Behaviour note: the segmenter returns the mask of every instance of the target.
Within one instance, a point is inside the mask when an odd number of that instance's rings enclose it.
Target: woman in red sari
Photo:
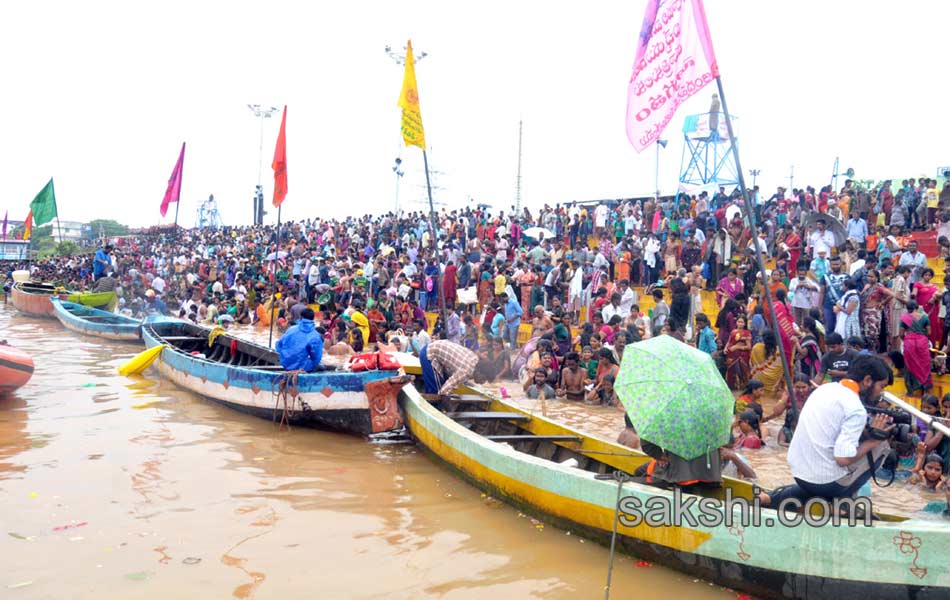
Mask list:
[[[798,334],[795,330],[792,310],[787,303],[787,293],[784,288],[779,288],[775,294],[774,309],[780,332],[782,350],[785,354],[787,362],[790,366],[794,364],[794,350],[799,347],[798,338]]]
[[[783,242],[789,255],[789,272],[795,272],[801,255],[802,247],[802,239],[795,231],[794,227],[789,223],[784,224],[785,236]]]
[[[939,318],[940,296],[938,292],[939,288],[931,282],[935,272],[930,268],[926,268],[922,273],[922,280],[914,284],[911,291],[911,296],[927,314],[930,324],[930,332],[929,337],[935,347],[939,348],[941,343],[942,331],[942,319]]]
[[[747,327],[747,318],[740,314],[735,320],[735,329],[726,341],[724,350],[726,370],[726,381],[730,389],[735,391],[743,389],[748,382],[750,375],[750,358],[752,346],[752,336]]]
[[[908,312],[901,316],[901,330],[903,334],[903,353],[905,364],[905,385],[909,394],[913,394],[919,390],[926,391],[932,388],[930,349],[930,343],[928,336],[930,323],[927,314],[920,310],[916,302],[912,300],[907,303]]]

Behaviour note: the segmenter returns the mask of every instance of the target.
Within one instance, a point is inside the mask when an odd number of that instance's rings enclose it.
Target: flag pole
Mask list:
[[[60,220],[57,213],[56,219],[59,236],[60,244],[64,243],[63,242],[63,237],[62,230],[60,222]]]
[[[424,167],[425,171],[428,196],[429,206],[429,219],[431,232],[436,258],[437,269],[436,278],[436,283],[439,295],[439,302],[441,309],[443,336],[447,331],[447,308],[445,302],[443,283],[443,277],[441,269],[441,258],[439,255],[438,238],[435,215],[426,150],[423,148]]]
[[[725,118],[729,138],[733,148],[740,187],[746,211],[747,219],[753,240],[753,246],[770,315],[772,328],[775,334],[790,402],[789,417],[793,418],[797,412],[793,384],[789,362],[791,358],[786,356],[781,341],[781,332],[779,327],[763,258],[759,243],[759,239],[754,212],[754,208],[745,185],[744,177],[740,162],[738,145],[734,135],[732,124],[720,76],[716,75],[716,82]]]
[[[274,291],[271,298],[270,317],[270,322],[268,347],[272,347],[273,333],[274,329],[275,315],[274,311],[275,305],[275,300],[277,300],[277,281],[276,277],[277,267],[277,261],[279,260],[280,244],[280,235],[281,213],[282,205],[278,207],[276,235],[275,254],[273,263]]]

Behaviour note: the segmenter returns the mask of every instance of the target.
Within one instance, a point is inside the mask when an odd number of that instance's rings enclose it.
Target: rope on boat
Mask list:
[[[610,547],[608,572],[605,588],[605,600],[609,600],[613,566],[614,565],[615,547],[620,512],[619,505],[622,495],[623,483],[633,480],[630,476],[624,472],[615,470],[611,473],[596,476],[596,479],[600,479],[604,480],[611,479],[616,480],[618,484],[613,523],[613,528]]]
[[[273,418],[273,422],[278,425],[278,429],[282,429],[285,425],[290,431],[290,413],[294,406],[298,392],[298,374],[305,372],[301,370],[295,370],[286,372],[278,377],[273,384],[272,392],[275,396],[275,404]],[[278,414],[280,414],[280,420],[278,424]]]

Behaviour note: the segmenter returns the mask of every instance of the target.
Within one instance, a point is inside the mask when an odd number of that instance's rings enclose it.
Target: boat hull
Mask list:
[[[950,529],[938,522],[911,520],[900,522],[875,522],[874,527],[731,527],[680,527],[618,526],[618,542],[623,551],[720,584],[767,598],[862,598],[946,598],[950,592],[950,577],[940,563],[950,548]],[[423,399],[414,388],[407,386],[399,397],[407,426],[414,438],[432,454],[479,487],[557,525],[608,543],[615,516],[617,482],[597,480],[592,472],[557,464],[487,439],[448,418]],[[671,498],[671,492],[635,483],[624,483],[623,496],[633,496],[642,504],[655,497]],[[612,446],[614,454],[631,456],[630,450],[575,432],[583,438],[580,448]],[[540,417],[534,417],[531,430],[566,433],[573,431]],[[503,402],[505,411],[527,413]],[[776,514],[766,510],[765,516]]]
[[[118,341],[141,341],[141,321],[74,303],[63,301],[53,296],[50,300],[54,315],[66,329],[82,334]]]
[[[34,363],[31,356],[22,350],[8,345],[0,345],[0,394],[10,393],[26,384],[31,378],[34,371]]]
[[[56,297],[90,307],[99,308],[114,309],[117,299],[115,293],[111,292],[94,293],[90,292],[72,292],[58,289],[51,285],[28,282],[16,282],[11,288],[11,301],[16,309],[30,316],[44,318],[56,318],[50,299]]]
[[[381,432],[391,427],[380,429],[379,414],[389,412],[398,414],[394,401],[390,412],[384,406],[372,406],[365,390],[376,382],[383,384],[394,379],[395,390],[405,382],[398,371],[336,372],[332,371],[298,374],[295,388],[284,372],[232,366],[195,357],[173,347],[167,347],[154,364],[163,376],[179,386],[235,410],[270,420],[283,421],[293,425],[301,425],[331,429],[364,435]],[[147,348],[164,343],[147,326],[141,331]],[[276,393],[284,381],[292,384],[286,399]],[[391,428],[401,427],[401,420]]]
[[[11,289],[11,300],[15,308],[19,311],[29,316],[44,318],[53,318],[53,308],[50,302],[50,294],[41,294],[24,291],[19,284],[14,284]]]

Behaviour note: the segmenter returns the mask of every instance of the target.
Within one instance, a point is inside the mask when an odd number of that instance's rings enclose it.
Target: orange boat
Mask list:
[[[9,393],[26,384],[30,379],[34,370],[34,363],[29,354],[2,341],[0,345],[0,394]]]

